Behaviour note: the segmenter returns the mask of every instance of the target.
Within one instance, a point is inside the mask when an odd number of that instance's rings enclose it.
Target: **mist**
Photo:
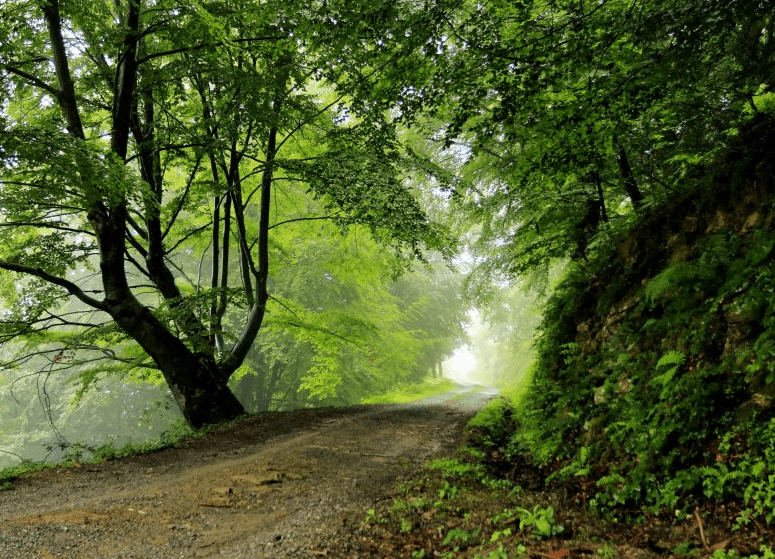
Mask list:
[[[166,387],[150,383],[130,382],[112,378],[101,380],[80,398],[76,398],[76,373],[52,375],[37,373],[13,380],[3,379],[6,385],[0,395],[0,468],[11,467],[26,462],[58,462],[70,460],[88,460],[100,447],[118,450],[129,444],[135,447],[154,444],[163,439],[187,431],[183,417]]]
[[[444,376],[456,382],[496,387],[501,391],[507,392],[521,386],[528,378],[533,360],[533,341],[541,316],[540,310],[544,297],[520,283],[501,286],[489,304],[469,310],[466,332],[470,343],[458,348],[451,357],[443,363]]]

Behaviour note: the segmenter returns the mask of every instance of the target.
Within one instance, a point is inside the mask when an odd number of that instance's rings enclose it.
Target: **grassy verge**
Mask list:
[[[12,482],[25,473],[60,467],[74,467],[80,464],[92,464],[137,454],[145,454],[159,451],[177,446],[185,441],[201,437],[223,426],[232,424],[243,419],[239,418],[231,422],[221,425],[208,425],[196,430],[190,428],[182,422],[162,434],[159,439],[144,443],[135,443],[131,442],[119,447],[110,442],[104,444],[97,447],[88,446],[78,443],[72,445],[65,449],[65,454],[63,460],[56,462],[43,462],[25,461],[17,465],[0,469],[0,491],[11,489]]]
[[[416,384],[403,385],[392,391],[382,394],[364,398],[360,403],[367,404],[380,404],[403,403],[410,402],[449,391],[455,388],[456,385],[448,379],[442,378],[426,378],[423,382]]]
[[[380,556],[400,558],[426,558],[499,559],[545,557],[570,557],[570,547],[564,539],[573,520],[563,513],[557,497],[544,492],[525,490],[519,480],[513,481],[494,474],[491,465],[491,454],[508,434],[511,420],[511,404],[502,397],[494,400],[474,417],[468,427],[472,444],[462,448],[456,457],[435,460],[429,463],[418,478],[400,485],[392,502],[381,503],[377,508],[368,510],[363,523],[362,551]],[[584,548],[593,557],[613,557],[605,553],[613,547],[602,539]],[[576,545],[574,551],[581,549]]]
[[[564,530],[550,506],[527,504],[528,498],[520,487],[509,482],[490,478],[482,467],[465,459],[445,459],[431,462],[424,477],[401,485],[398,494],[391,503],[368,511],[364,522],[369,551],[381,556],[415,558],[436,557],[477,559],[481,558],[494,559],[528,557],[528,552],[548,555],[563,548],[555,537]]]
[[[120,447],[109,442],[98,447],[94,447],[76,443],[67,448],[63,459],[57,462],[24,461],[17,465],[0,469],[0,491],[10,489],[13,481],[26,473],[60,467],[72,467],[77,464],[96,463],[132,455],[155,452],[176,446],[186,440],[203,436],[220,426],[206,426],[198,430],[192,430],[182,422],[163,434],[160,439],[142,444],[130,442]],[[454,389],[455,385],[447,379],[427,379],[419,384],[403,386],[391,392],[365,399],[362,403],[401,403],[413,401]]]

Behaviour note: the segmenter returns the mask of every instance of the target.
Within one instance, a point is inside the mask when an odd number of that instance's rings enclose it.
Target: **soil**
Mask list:
[[[304,410],[257,415],[166,450],[93,464],[78,464],[26,474],[14,481],[10,490],[0,492],[0,557],[7,558],[141,558],[226,557],[230,558],[337,557],[373,556],[371,552],[359,552],[352,539],[359,537],[367,511],[392,498],[400,481],[413,478],[432,457],[454,454],[463,439],[465,422],[492,394],[468,392],[447,395],[413,404]]]

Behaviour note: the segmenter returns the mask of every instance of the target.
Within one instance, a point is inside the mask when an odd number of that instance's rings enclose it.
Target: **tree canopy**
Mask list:
[[[606,346],[605,362],[591,363],[581,312],[610,305],[609,295],[587,300],[584,289],[606,281],[604,270],[618,270],[613,287],[650,280],[636,264],[649,243],[616,251],[636,223],[644,230],[669,208],[688,210],[716,191],[697,187],[716,165],[725,166],[736,146],[775,110],[775,23],[770,5],[760,0],[646,1],[638,0],[405,0],[380,4],[345,0],[313,2],[194,0],[181,4],[165,0],[13,0],[0,6],[0,356],[6,368],[78,372],[83,389],[107,371],[139,379],[160,371],[188,422],[196,426],[299,401],[344,403],[357,391],[378,390],[433,370],[463,341],[464,305],[459,280],[441,266],[455,255],[458,234],[465,237],[471,300],[488,303],[489,335],[509,348],[485,365],[497,372],[523,357],[536,315],[533,293],[509,291],[527,274],[547,286],[556,262],[571,262],[569,277],[547,307],[535,370],[540,409],[533,410],[554,433],[553,452],[594,424],[596,389],[636,394],[611,373],[638,361],[644,401],[679,374],[682,353],[695,372],[703,361],[683,347],[662,360],[630,355],[636,326]],[[625,413],[633,395],[605,403],[613,420]],[[389,281],[418,261],[437,271]],[[585,468],[592,444],[567,459]],[[645,297],[638,308],[651,314],[658,305]],[[759,163],[772,156],[767,145],[755,154]],[[672,408],[659,401],[653,409],[668,414]],[[614,324],[602,314],[602,331]],[[707,425],[699,412],[693,425]],[[673,329],[672,317],[658,328]]]
[[[188,422],[196,426],[237,416],[244,409],[225,384],[246,358],[263,323],[269,297],[270,235],[282,225],[309,219],[334,220],[342,229],[362,224],[376,238],[405,258],[418,257],[424,248],[450,253],[451,239],[441,226],[432,223],[403,180],[409,164],[396,139],[396,129],[380,107],[354,103],[364,46],[373,49],[397,18],[416,18],[421,8],[406,2],[385,10],[366,10],[358,25],[346,27],[339,6],[280,2],[191,2],[183,6],[166,2],[37,2],[20,0],[3,4],[0,28],[1,113],[0,268],[15,275],[4,275],[2,298],[10,310],[2,316],[2,343],[18,339],[35,340],[38,354],[55,364],[106,357],[137,367],[156,367],[162,372]],[[292,183],[303,184],[319,203],[309,215],[303,206],[279,214],[272,195]]]
[[[585,259],[598,233],[624,226],[645,207],[680,192],[685,177],[714,156],[747,118],[771,105],[775,58],[774,23],[768,4],[757,1],[664,2],[531,0],[518,2],[496,1],[463,3],[447,20],[448,26],[424,52],[425,65],[414,74],[415,82],[402,106],[411,108],[405,118],[430,118],[436,123],[433,137],[457,157],[468,221],[479,228],[476,235],[486,270],[483,275],[514,276],[546,266],[553,258]]]

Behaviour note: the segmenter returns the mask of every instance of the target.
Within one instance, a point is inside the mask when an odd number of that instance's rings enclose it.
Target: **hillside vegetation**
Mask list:
[[[59,428],[78,406],[89,411],[81,423],[113,436],[142,425],[151,414],[136,384],[160,385],[179,421],[193,429],[234,420],[245,413],[351,403],[441,374],[445,360],[471,339],[480,379],[515,391],[530,379],[528,394],[489,409],[475,421],[475,452],[465,457],[517,487],[559,490],[552,505],[538,497],[518,505],[548,537],[579,538],[582,524],[570,517],[555,531],[546,506],[563,518],[570,507],[616,526],[673,526],[688,519],[696,529],[681,550],[730,557],[733,552],[772,556],[775,492],[775,377],[772,148],[775,140],[775,16],[762,0],[644,1],[602,0],[253,1],[189,0],[185,6],[157,1],[13,0],[0,7],[0,385],[9,409],[0,421],[0,453],[22,461],[41,438],[35,415],[55,432],[54,450],[98,449],[103,440],[81,443]],[[639,531],[638,550],[675,552],[677,537],[651,539]],[[473,539],[470,533],[440,538],[463,549]],[[529,525],[526,514],[502,513],[505,524]],[[528,347],[540,316],[534,361]],[[486,335],[465,333],[481,320]],[[458,491],[441,485],[442,501]]]
[[[603,515],[637,519],[657,514],[680,519],[699,510],[754,534],[772,546],[775,491],[775,261],[772,257],[775,242],[771,145],[775,139],[775,120],[760,115],[748,123],[725,151],[708,166],[685,178],[685,191],[654,205],[632,229],[601,240],[591,260],[574,263],[549,300],[537,345],[538,354],[531,394],[515,412],[517,425],[506,446],[507,462],[538,465],[551,484],[562,484]]]

